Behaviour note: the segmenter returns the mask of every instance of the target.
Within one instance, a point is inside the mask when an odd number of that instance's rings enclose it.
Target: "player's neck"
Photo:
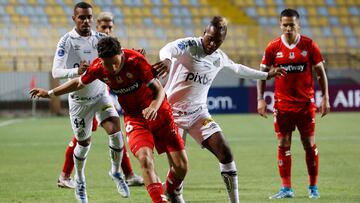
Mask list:
[[[80,36],[85,37],[91,36],[91,31],[89,32],[81,32],[80,30],[76,29],[75,30]]]

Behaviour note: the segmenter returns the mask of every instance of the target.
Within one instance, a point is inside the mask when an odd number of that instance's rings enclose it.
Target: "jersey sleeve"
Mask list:
[[[273,44],[269,43],[265,50],[263,54],[262,60],[260,65],[263,66],[273,66],[274,64],[274,60],[275,58],[272,45]]]
[[[101,73],[99,72],[97,66],[96,68],[96,63],[93,62],[88,68],[80,77],[80,82],[85,85],[86,85],[101,77],[100,75]]]
[[[78,75],[78,69],[76,68],[66,68],[66,64],[71,46],[70,41],[70,37],[67,33],[67,35],[63,36],[58,43],[55,54],[53,62],[52,72],[52,76],[55,78],[70,78],[77,77]]]
[[[171,42],[167,44],[160,50],[159,55],[160,60],[168,59],[172,59],[174,57],[178,56],[183,55],[190,50],[191,46],[195,45],[196,43],[194,39],[190,38],[182,38],[184,39],[179,39]]]
[[[312,64],[315,65],[319,64],[320,62],[324,62],[324,60],[321,54],[320,49],[317,44],[313,41],[312,40],[311,47],[311,54],[312,52],[311,56]]]

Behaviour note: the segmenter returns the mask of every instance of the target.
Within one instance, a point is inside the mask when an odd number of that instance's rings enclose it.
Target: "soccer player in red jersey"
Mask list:
[[[178,186],[182,183],[187,171],[187,156],[184,147],[183,141],[174,122],[170,106],[165,96],[165,92],[161,84],[152,71],[152,67],[140,53],[132,50],[122,49],[120,44],[116,38],[106,37],[99,41],[97,47],[99,58],[95,59],[84,74],[80,78],[76,78],[54,89],[49,91],[39,88],[35,88],[30,91],[31,97],[49,97],[48,91],[52,95],[57,96],[81,89],[95,80],[99,79],[108,85],[113,92],[116,93],[124,114],[125,129],[127,134],[130,149],[140,163],[145,185],[151,198],[154,203],[166,203],[167,201],[161,182],[155,171],[153,152],[154,146],[159,154],[166,152],[170,166],[167,179],[172,182],[171,188],[167,188],[167,192],[173,193]]]
[[[292,133],[297,126],[305,152],[306,162],[309,178],[309,198],[320,198],[317,187],[318,167],[318,150],[315,141],[315,122],[316,106],[314,102],[314,84],[312,70],[315,70],[322,93],[322,100],[320,104],[321,118],[329,113],[330,109],[328,88],[328,84],[324,66],[323,58],[317,45],[313,40],[299,33],[299,15],[297,11],[293,9],[286,9],[281,12],[280,19],[280,24],[283,34],[279,37],[269,43],[265,51],[261,64],[261,70],[268,71],[273,67],[282,67],[286,69],[287,73],[284,77],[279,77],[275,78],[275,85],[274,122],[275,130],[278,140],[278,167],[281,178],[282,187],[278,193],[270,197],[270,199],[289,198],[294,197],[294,193],[291,187],[291,154],[290,152]],[[258,100],[258,112],[261,116],[266,117],[266,103],[264,99],[265,80],[259,80],[257,84]]]

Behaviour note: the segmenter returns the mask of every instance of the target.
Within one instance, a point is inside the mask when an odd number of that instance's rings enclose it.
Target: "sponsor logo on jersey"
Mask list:
[[[63,49],[59,49],[57,55],[58,53],[59,58],[60,57],[64,56],[65,52],[65,50]]]
[[[91,54],[91,50],[84,50],[83,53],[86,54]]]
[[[130,86],[117,89],[112,89],[112,91],[116,94],[127,94],[135,91],[140,88],[141,82],[138,81],[131,85]]]
[[[279,66],[285,69],[287,73],[294,73],[305,72],[306,68],[306,64],[304,63],[300,64],[280,64]]]
[[[191,81],[201,84],[206,85],[211,84],[212,79],[210,79],[205,75],[207,74],[201,75],[198,73],[191,73],[191,72],[187,74],[185,81]]]
[[[74,50],[76,51],[80,50],[80,45],[74,45]]]
[[[276,54],[276,58],[283,58],[283,53],[281,52],[277,52]],[[265,55],[265,54],[264,53],[264,55]]]

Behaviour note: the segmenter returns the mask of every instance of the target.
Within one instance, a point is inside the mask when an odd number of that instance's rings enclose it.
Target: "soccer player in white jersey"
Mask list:
[[[120,122],[119,117],[108,94],[105,84],[97,80],[80,90],[69,94],[69,111],[71,123],[74,133],[78,142],[74,150],[75,176],[75,195],[79,202],[84,203],[88,201],[86,190],[85,174],[84,172],[87,155],[90,149],[92,122],[94,116],[96,115],[102,126],[109,136],[109,144],[111,161],[112,165],[109,174],[116,184],[119,193],[124,197],[129,197],[130,193],[129,189],[124,180],[120,168],[123,152],[124,142],[120,127]],[[54,78],[72,78],[77,77],[86,71],[88,64],[97,57],[97,51],[96,46],[98,41],[104,34],[92,31],[91,26],[93,19],[92,10],[92,6],[85,2],[80,2],[75,5],[72,18],[75,24],[75,28],[63,36],[58,43],[54,59],[52,74]],[[49,92],[50,97],[53,92]]]
[[[153,65],[159,76],[164,76],[169,75],[165,88],[168,99],[172,108],[175,121],[179,128],[183,133],[183,140],[188,132],[201,146],[206,148],[215,155],[219,162],[221,174],[226,186],[230,203],[239,203],[238,190],[238,180],[236,167],[230,147],[225,138],[222,130],[218,124],[212,119],[207,107],[207,94],[212,83],[219,71],[223,68],[230,68],[238,77],[264,80],[287,73],[282,68],[274,68],[266,74],[243,65],[234,63],[219,47],[225,39],[227,30],[227,22],[225,18],[219,16],[215,16],[206,28],[202,37],[192,37],[180,39],[169,43],[160,50],[160,62]],[[174,197],[174,202],[181,202]]]

